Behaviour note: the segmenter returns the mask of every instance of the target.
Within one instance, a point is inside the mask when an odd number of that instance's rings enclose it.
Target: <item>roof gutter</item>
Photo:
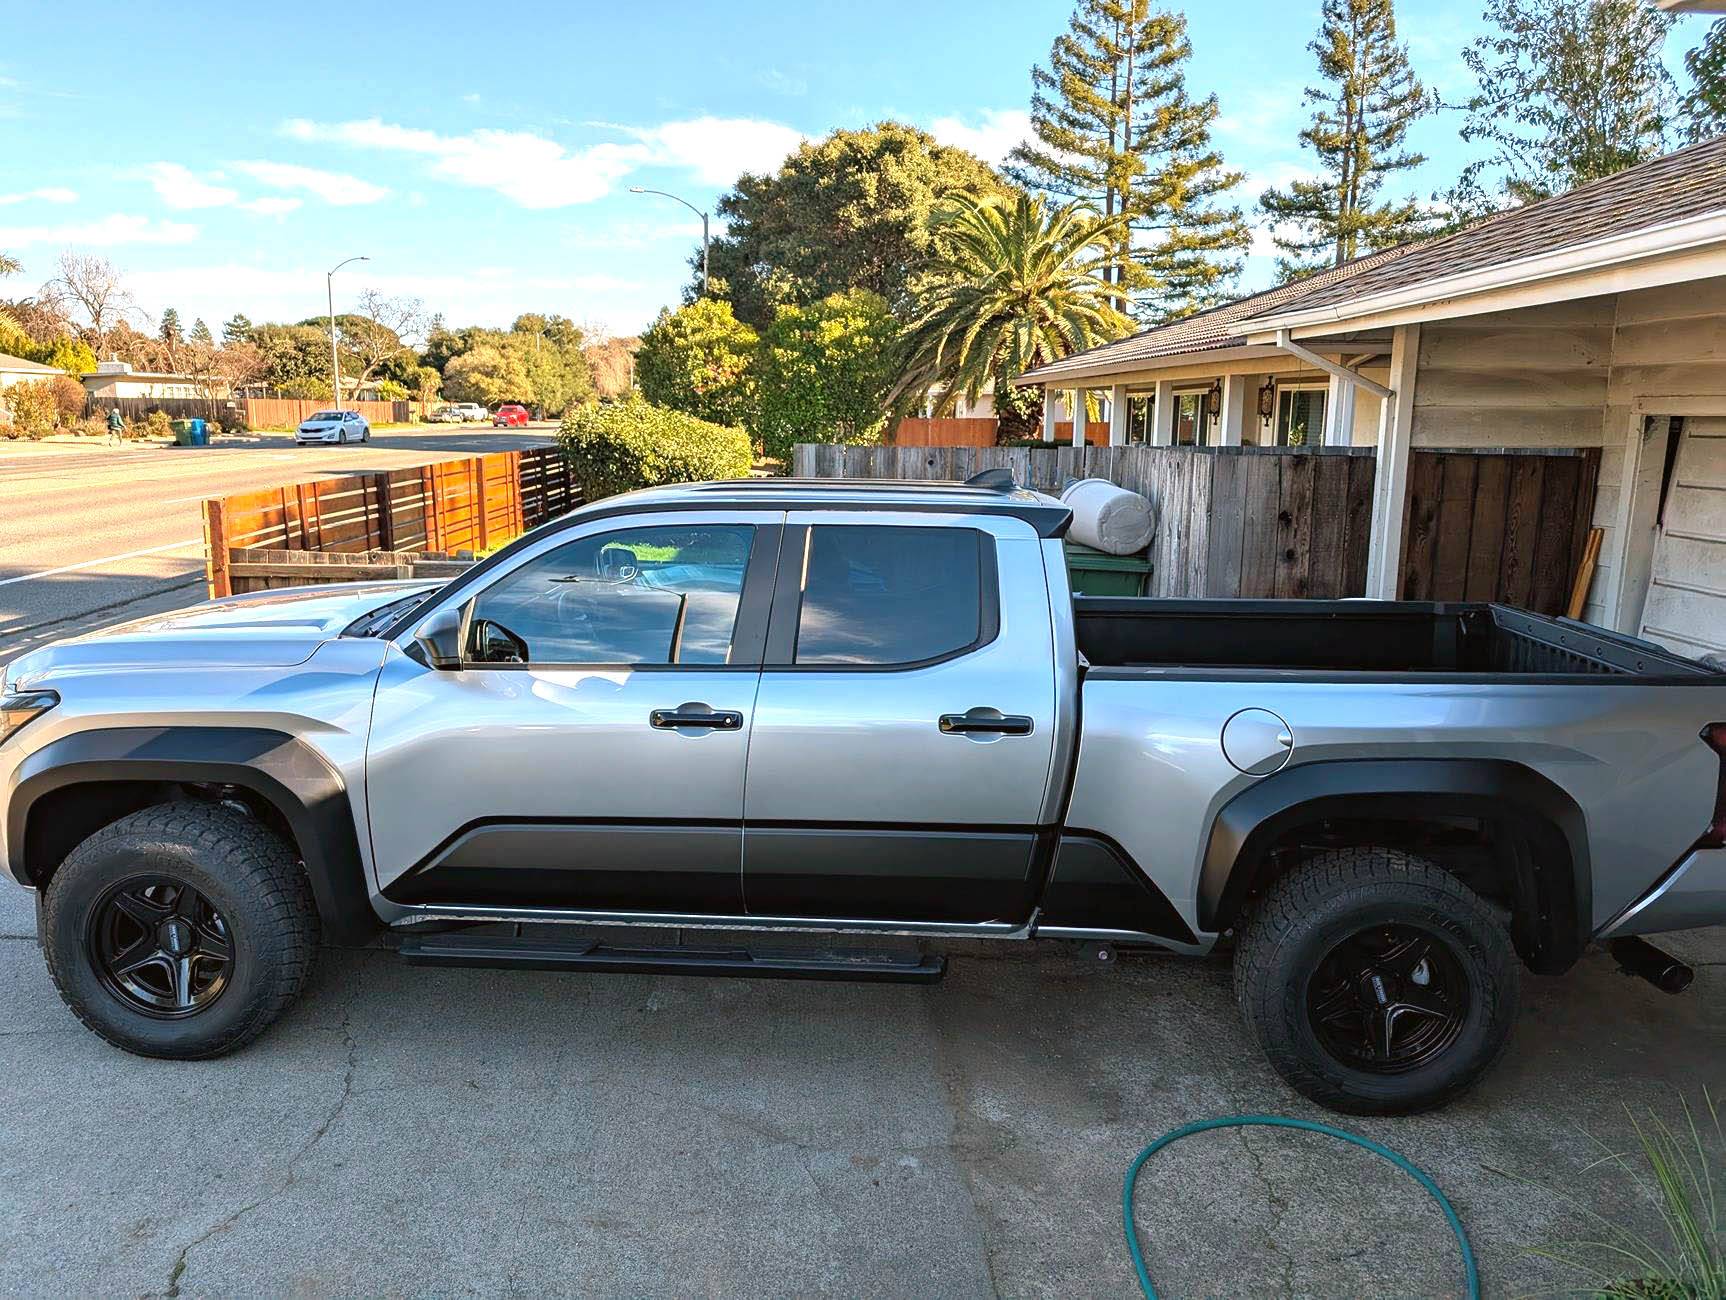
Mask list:
[[[1370,295],[1300,311],[1269,314],[1239,322],[1238,329],[1251,341],[1266,341],[1297,329],[1330,325],[1353,318],[1382,314],[1555,278],[1603,269],[1617,264],[1681,252],[1726,241],[1726,211],[1717,211],[1488,267],[1431,279]]]
[[[1394,396],[1392,390],[1347,367],[1322,356],[1294,342],[1288,329],[1283,327],[1276,332],[1276,346],[1304,362],[1376,395],[1381,399],[1388,399]]]

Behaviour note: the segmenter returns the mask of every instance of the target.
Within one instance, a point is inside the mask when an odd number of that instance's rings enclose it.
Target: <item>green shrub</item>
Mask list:
[[[134,424],[127,429],[128,436],[139,434],[149,437],[173,438],[172,420],[161,408],[149,411],[141,427]]]
[[[588,500],[660,484],[746,477],[753,462],[749,437],[742,429],[715,424],[632,397],[620,402],[578,407],[564,418],[558,436],[575,479]]]
[[[868,291],[859,289],[829,296],[808,306],[782,306],[761,338],[756,365],[759,406],[755,429],[766,455],[789,462],[793,445],[798,442],[856,444],[878,441],[885,425],[887,393],[893,378],[893,344],[898,327],[884,299]]]
[[[58,410],[52,385],[42,381],[25,381],[13,385],[5,390],[4,398],[11,411],[16,436],[33,439],[42,437],[52,432],[57,420]]]

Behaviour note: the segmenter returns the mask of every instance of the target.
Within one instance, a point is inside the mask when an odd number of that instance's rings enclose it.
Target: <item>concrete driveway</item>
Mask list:
[[[1248,1110],[1326,1118],[1279,1085],[1245,1039],[1232,1006],[1226,962],[1147,957],[1094,971],[1064,950],[969,948],[935,987],[422,970],[382,952],[328,954],[305,1001],[249,1051],[214,1063],[176,1064],[127,1057],[80,1028],[60,1004],[34,947],[27,895],[6,889],[0,913],[0,1291],[2,1295],[726,1295],[1123,1296],[1134,1289],[1119,1229],[1120,1175],[1139,1145],[1186,1120]],[[1679,1090],[1726,1092],[1726,941],[1717,930],[1675,937],[1672,947],[1701,965],[1694,989],[1675,999],[1622,976],[1598,953],[1563,980],[1528,980],[1522,1024],[1505,1061],[1483,1089],[1437,1116],[1353,1123],[1432,1171],[1469,1224],[1491,1295],[1554,1291],[1568,1279],[1526,1250],[1595,1233],[1579,1206],[1653,1228],[1653,1208],[1603,1169],[1591,1135],[1625,1146],[1624,1104],[1672,1113]],[[1460,1294],[1460,1268],[1440,1217],[1412,1183],[1370,1156],[1305,1134],[1204,1134],[1162,1154],[1141,1181],[1140,1216],[1155,1274],[1169,1295],[1436,1296]]]

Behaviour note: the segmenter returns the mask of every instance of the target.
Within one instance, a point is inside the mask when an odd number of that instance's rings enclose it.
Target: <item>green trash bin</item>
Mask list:
[[[185,419],[171,421],[171,426],[174,436],[174,445],[183,447],[194,445],[193,438],[193,421]]]
[[[1075,594],[1089,596],[1143,596],[1148,588],[1152,565],[1144,553],[1122,556],[1112,555],[1068,540],[1064,544],[1071,585]]]

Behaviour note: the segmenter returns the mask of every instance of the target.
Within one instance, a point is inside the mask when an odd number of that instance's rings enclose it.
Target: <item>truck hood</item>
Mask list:
[[[128,622],[45,646],[14,661],[4,676],[12,687],[29,687],[57,674],[84,669],[290,666],[306,661],[321,643],[336,636],[362,616],[404,596],[434,591],[441,582],[415,580],[342,584],[286,589],[221,599]]]

